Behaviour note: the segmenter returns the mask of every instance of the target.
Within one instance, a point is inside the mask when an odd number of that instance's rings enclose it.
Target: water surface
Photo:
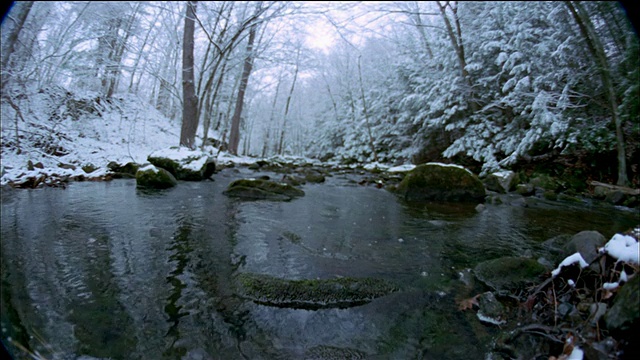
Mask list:
[[[71,183],[67,189],[3,190],[1,211],[2,338],[19,359],[27,356],[12,345],[18,343],[51,359],[201,359],[412,358],[482,359],[494,330],[479,323],[472,312],[459,312],[455,302],[468,291],[459,279],[459,272],[484,260],[537,250],[541,241],[557,235],[595,229],[607,237],[639,224],[636,213],[608,207],[538,202],[529,206],[489,205],[480,213],[471,205],[435,204],[406,204],[384,190],[356,185],[343,176],[330,177],[325,184],[309,184],[302,187],[307,195],[289,202],[245,201],[225,197],[222,192],[233,179],[258,175],[248,170],[227,169],[215,175],[215,181],[182,182],[175,188],[154,193],[137,190],[134,180]],[[287,279],[329,279],[337,277],[370,277],[386,279],[399,285],[400,291],[354,308],[311,310],[269,307],[238,297],[232,283],[235,273],[252,272]]]

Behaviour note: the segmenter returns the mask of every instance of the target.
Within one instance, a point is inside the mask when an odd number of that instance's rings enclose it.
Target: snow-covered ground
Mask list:
[[[57,179],[82,177],[86,179],[101,178],[110,172],[107,166],[111,161],[123,165],[129,162],[146,165],[149,155],[177,158],[191,156],[200,158],[204,154],[214,157],[219,165],[234,164],[252,164],[260,159],[243,156],[235,156],[211,146],[205,146],[203,150],[192,151],[184,148],[178,148],[181,124],[179,120],[167,118],[152,106],[133,95],[115,96],[113,100],[107,102],[94,92],[71,93],[60,87],[51,87],[26,95],[13,97],[15,107],[4,100],[0,108],[1,140],[0,185],[20,184],[37,179],[46,184],[55,183]],[[276,156],[265,159],[271,162],[323,165],[319,160],[293,156]],[[375,162],[363,166],[368,170],[375,169],[392,172],[404,172],[415,168],[411,164],[393,167]],[[209,138],[221,139],[220,134],[210,132]],[[197,136],[196,145],[203,143],[201,137]],[[343,164],[323,164],[342,168]],[[97,170],[85,172],[87,165]],[[353,164],[348,168],[354,168],[362,165]]]
[[[1,172],[0,185],[23,182],[29,178],[36,178],[43,175],[47,178],[83,176],[87,178],[99,178],[108,172],[107,165],[113,161],[123,165],[129,162],[144,164],[150,154],[168,153],[179,144],[180,121],[168,119],[151,106],[132,96],[107,103],[103,100],[96,102],[97,95],[89,93],[66,96],[62,88],[50,88],[45,91],[32,94],[15,103],[20,110],[21,117],[9,104],[3,102],[1,109]],[[207,145],[203,151],[218,157],[219,163],[252,163],[257,159],[234,156]],[[84,103],[90,111],[83,111],[70,108],[74,104]],[[87,174],[81,167],[90,165],[98,169]],[[197,138],[196,144],[201,144],[201,139]],[[36,167],[28,166],[29,162]]]

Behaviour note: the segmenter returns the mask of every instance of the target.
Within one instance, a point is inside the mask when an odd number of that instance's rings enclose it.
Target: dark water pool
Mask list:
[[[177,188],[155,193],[137,191],[134,180],[73,183],[66,189],[2,190],[1,220],[2,340],[18,359],[28,357],[16,344],[47,359],[331,359],[366,358],[481,359],[495,330],[480,324],[472,312],[458,312],[455,300],[464,295],[464,287],[457,273],[483,260],[535,250],[541,241],[560,234],[572,234],[584,230],[597,230],[607,237],[638,225],[638,214],[613,208],[538,202],[527,207],[507,205],[487,205],[485,211],[477,212],[472,205],[405,204],[384,190],[349,183],[345,177],[333,176],[324,184],[302,186],[307,195],[291,202],[241,201],[225,197],[222,192],[233,179],[257,175],[249,170],[228,169],[215,175],[216,182],[181,182]],[[393,281],[401,290],[361,306],[344,309],[307,310],[264,306],[239,297],[233,289],[234,275],[245,271],[288,279],[329,279],[339,277],[372,277]]]

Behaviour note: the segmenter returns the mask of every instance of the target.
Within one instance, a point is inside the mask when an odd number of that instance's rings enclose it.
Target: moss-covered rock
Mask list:
[[[264,200],[285,201],[290,200],[296,197],[304,196],[304,191],[285,183],[280,183],[262,179],[240,179],[232,182],[223,193],[228,196],[257,200],[266,199]]]
[[[351,348],[344,348],[320,345],[309,349],[305,352],[304,356],[304,360],[348,360],[365,359],[369,357],[368,354],[359,350]]]
[[[546,174],[537,174],[531,178],[530,183],[532,186],[540,188],[547,190],[557,191],[560,187],[559,182],[554,178]]]
[[[176,179],[188,181],[200,181],[210,178],[216,170],[215,160],[205,153],[190,150],[183,148],[171,148],[171,149],[151,154],[147,159],[149,162],[157,167],[163,168],[170,172]]]
[[[427,164],[419,165],[408,173],[396,188],[396,192],[406,200],[411,201],[426,201],[433,200],[440,201],[483,202],[486,194],[485,187],[478,177],[469,171],[462,167],[453,165],[429,163]]]
[[[370,278],[342,278],[319,280],[285,280],[265,275],[246,273],[241,273],[236,277],[239,295],[258,303],[272,306],[308,309],[335,308],[344,308],[362,305],[376,298],[387,295],[399,289],[395,285],[385,280]]]
[[[84,172],[88,174],[93,172],[98,169],[96,166],[90,163],[89,163],[87,164],[86,164],[81,167]]]
[[[148,165],[141,168],[136,172],[136,182],[138,187],[150,188],[155,189],[164,189],[172,187],[177,185],[177,181],[173,175],[166,170],[162,168],[158,168],[152,165]]]
[[[521,257],[503,257],[480,263],[475,267],[474,272],[477,278],[491,288],[497,291],[514,290],[535,282],[536,282],[541,275],[548,270],[543,265],[532,259]]]
[[[623,285],[616,297],[612,306],[605,316],[605,323],[610,330],[619,331],[629,331],[629,335],[633,334],[635,336],[640,328],[640,275],[637,275],[627,283]]]
[[[110,171],[113,172],[113,178],[134,178],[137,172],[140,167],[140,165],[133,162],[129,162],[124,165],[120,165],[119,163],[112,161],[107,166]]]
[[[316,170],[310,169],[305,171],[304,172],[304,177],[306,182],[313,183],[321,183],[325,181],[325,176],[320,172]]]

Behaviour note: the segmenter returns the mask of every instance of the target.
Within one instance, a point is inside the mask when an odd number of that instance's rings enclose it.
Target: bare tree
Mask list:
[[[361,92],[361,96],[363,107],[363,113],[365,120],[365,124],[366,124],[369,143],[370,148],[372,152],[375,162],[377,162],[378,158],[374,143],[374,140],[372,135],[371,128],[365,96],[363,83],[362,79],[361,62],[361,56],[359,56],[357,61],[359,82]]]
[[[287,97],[283,119],[278,146],[277,154],[283,155],[283,150],[284,140],[286,129],[291,100],[293,95],[298,74],[299,70],[300,54],[301,50],[299,45],[296,55],[295,67],[291,87],[289,93]]]
[[[182,73],[183,101],[182,124],[180,139],[180,145],[190,148],[195,148],[195,137],[198,125],[198,99],[195,93],[194,76],[194,41],[195,19],[197,1],[188,1],[185,12],[185,21],[183,39],[183,56]]]
[[[2,71],[4,72],[7,68],[11,54],[15,51],[15,47],[18,41],[19,35],[22,30],[33,5],[34,1],[29,1],[25,2],[19,2],[14,5],[17,12],[15,17],[9,15],[5,21],[10,21],[14,25],[4,25],[10,28],[7,30],[6,40],[3,32],[2,50],[1,59]]]
[[[232,119],[231,129],[229,139],[229,152],[237,156],[240,134],[240,126],[241,118],[244,102],[244,98],[249,78],[252,70],[254,57],[253,52],[253,47],[257,30],[257,25],[253,24],[250,29],[246,51],[246,55],[237,95],[235,110]]]

